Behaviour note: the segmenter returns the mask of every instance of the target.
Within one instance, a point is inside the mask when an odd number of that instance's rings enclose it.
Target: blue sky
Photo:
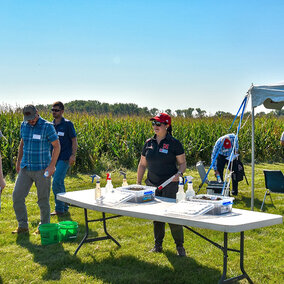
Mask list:
[[[111,103],[135,103],[142,107],[177,110],[190,107],[203,109],[212,114],[219,110],[235,113],[238,109],[246,92],[252,83],[256,85],[283,81],[284,71],[284,39],[283,35],[284,19],[284,1],[253,1],[247,1],[163,0],[88,1],[40,0],[0,1],[0,103],[22,106],[29,103],[46,104],[59,100],[65,103],[75,99],[94,100]]]

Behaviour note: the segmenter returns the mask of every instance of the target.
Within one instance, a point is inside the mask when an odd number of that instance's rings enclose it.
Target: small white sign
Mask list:
[[[64,132],[58,132],[58,136],[64,136]]]
[[[41,139],[41,135],[35,134],[33,134],[33,139],[39,139],[37,140]]]

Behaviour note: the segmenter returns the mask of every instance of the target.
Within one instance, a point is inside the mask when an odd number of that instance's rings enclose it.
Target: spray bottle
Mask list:
[[[96,183],[95,194],[95,198],[96,200],[100,198],[101,196],[100,180],[100,178],[97,174],[96,176]]]
[[[184,190],[183,178],[181,177],[179,177],[179,182],[178,191],[176,195],[176,201],[177,203],[183,200],[185,200],[185,196],[186,198]]]
[[[193,177],[191,176],[186,176],[185,179],[185,183],[188,182],[188,187],[186,193],[186,200],[188,200],[192,197],[195,196],[195,192],[193,188],[193,184],[192,181]]]
[[[122,171],[120,171],[120,173],[123,177],[122,187],[123,185],[123,187],[128,186],[127,180],[126,177],[126,173]]]
[[[107,180],[106,178],[107,182],[105,188],[105,190],[106,194],[114,192],[113,191],[113,187],[111,179],[111,173],[107,173]]]
[[[95,177],[96,179],[96,186],[94,190],[94,194],[95,200],[96,200],[101,197],[100,179],[100,176],[99,176],[95,174],[93,175],[91,175],[92,181],[93,184]]]

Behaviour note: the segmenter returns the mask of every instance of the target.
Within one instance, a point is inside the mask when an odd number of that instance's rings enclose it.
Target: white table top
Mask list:
[[[214,230],[224,232],[239,232],[283,223],[283,217],[280,215],[271,214],[233,208],[231,213],[228,213],[220,215],[212,215],[190,216],[169,214],[165,212],[167,208],[175,203],[174,199],[155,197],[155,200],[143,203],[134,203],[128,202],[114,206],[101,205],[96,203],[94,197],[94,189],[90,189],[88,190],[84,190],[62,193],[57,195],[58,200],[87,209],[108,213],[145,219],[170,223]]]

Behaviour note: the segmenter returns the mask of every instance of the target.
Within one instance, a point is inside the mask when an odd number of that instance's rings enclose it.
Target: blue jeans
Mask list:
[[[68,212],[68,205],[61,201],[57,200],[56,195],[56,194],[65,192],[65,188],[64,181],[66,174],[69,168],[69,161],[58,160],[56,165],[56,169],[53,175],[52,189],[54,194],[55,200],[55,211],[61,213]]]

